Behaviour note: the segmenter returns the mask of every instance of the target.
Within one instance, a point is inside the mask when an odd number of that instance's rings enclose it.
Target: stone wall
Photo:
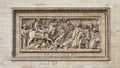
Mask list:
[[[120,68],[120,46],[119,42],[120,34],[120,22],[119,24],[120,18],[120,5],[119,0],[58,0],[60,1],[56,0],[1,0],[0,3],[0,68]],[[11,43],[12,39],[11,34],[12,36],[11,32],[12,26],[11,27],[12,21],[12,16],[11,7],[110,7],[111,9],[111,28],[110,26],[111,31],[110,50],[110,61],[11,61],[12,44]]]

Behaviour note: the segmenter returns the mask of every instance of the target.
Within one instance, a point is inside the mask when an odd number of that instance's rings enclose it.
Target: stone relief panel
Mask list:
[[[99,23],[96,22],[98,21],[93,19],[89,20],[85,19],[86,20],[74,19],[66,19],[62,18],[60,19],[54,18],[50,19],[44,18],[35,18],[31,19],[22,19],[21,34],[21,48],[24,50],[29,50],[46,51],[77,51],[82,51],[89,50],[89,49],[94,51],[95,50],[100,50],[100,38],[99,27]]]
[[[109,12],[108,14],[109,10],[108,8],[88,8],[86,9],[82,8],[76,9],[78,8],[44,8],[38,8],[34,9],[30,8],[25,9],[23,8],[14,8],[13,13],[13,56],[13,60],[108,60],[108,37],[109,31],[108,33]],[[73,57],[74,58],[69,58],[69,57]]]

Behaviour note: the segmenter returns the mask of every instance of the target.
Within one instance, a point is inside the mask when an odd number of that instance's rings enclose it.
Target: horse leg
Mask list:
[[[31,42],[35,37],[35,32],[33,31],[29,33],[29,35],[30,39],[28,41],[27,48],[29,48]]]
[[[31,41],[35,38],[30,38],[28,42],[27,48],[29,48]]]

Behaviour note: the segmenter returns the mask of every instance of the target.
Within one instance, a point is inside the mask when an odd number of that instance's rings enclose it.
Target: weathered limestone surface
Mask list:
[[[119,43],[120,33],[120,22],[119,24],[120,18],[120,13],[119,15],[120,9],[120,5],[119,0],[62,0],[58,1],[54,0],[38,0],[40,1],[34,0],[1,0],[0,3],[0,68],[120,68],[120,47]],[[11,32],[12,28],[11,23],[12,25],[12,20],[11,7],[110,7],[111,9],[111,25],[110,30],[111,28],[110,51],[110,61],[11,61],[12,44],[11,43],[12,39],[11,34],[12,36]]]

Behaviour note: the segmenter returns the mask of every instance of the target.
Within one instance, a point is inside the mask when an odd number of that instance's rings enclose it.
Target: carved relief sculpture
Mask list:
[[[80,49],[99,49],[100,51],[100,38],[99,27],[99,23],[97,23],[97,20],[83,20],[83,23],[81,19],[78,19],[78,22],[74,23],[75,22],[70,19],[58,19],[56,18],[50,19],[34,18],[30,20],[33,22],[29,22],[29,20],[23,19],[23,20],[21,28],[21,37],[22,49],[29,50],[29,49],[38,50],[44,49],[49,51],[53,50],[57,51],[66,49],[67,47],[67,50],[72,49],[74,50],[78,49],[82,50]],[[95,23],[92,22],[94,21]],[[25,20],[27,21],[24,21]]]
[[[108,40],[109,36],[108,38],[109,31],[108,33],[108,24],[109,20],[108,16],[109,10],[108,8],[64,8],[33,8],[35,9],[29,8],[25,8],[27,9],[21,8],[14,8],[13,13],[13,60],[108,60],[108,48],[107,46],[109,41]],[[73,58],[65,58],[67,57],[75,57]],[[31,56],[32,58],[32,59],[30,58]]]

